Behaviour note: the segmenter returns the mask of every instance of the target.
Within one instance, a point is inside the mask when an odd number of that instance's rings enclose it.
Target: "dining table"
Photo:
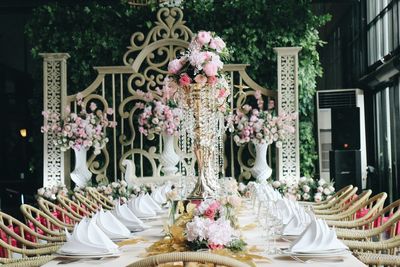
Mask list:
[[[306,258],[300,259],[296,257],[292,257],[279,253],[270,255],[265,252],[268,246],[267,237],[263,234],[263,230],[260,224],[256,223],[257,219],[257,214],[249,201],[243,203],[242,207],[238,213],[238,220],[242,237],[247,244],[247,247],[253,250],[252,254],[263,256],[265,259],[254,259],[255,266],[282,267],[298,267],[306,265],[311,267],[338,266],[364,267],[365,265],[350,253],[338,257],[320,258]],[[137,239],[137,242],[128,242],[120,247],[121,253],[118,257],[102,258],[72,259],[56,258],[44,265],[46,267],[75,266],[86,267],[94,266],[101,267],[110,266],[114,267],[125,266],[142,259],[146,257],[146,248],[150,247],[153,243],[161,239],[165,236],[164,227],[168,219],[164,216],[156,219],[145,221],[146,224],[152,227],[142,232],[137,232],[133,238],[133,240]],[[277,248],[282,249],[288,248],[292,240],[278,237],[275,244]],[[272,245],[270,240],[269,245]]]

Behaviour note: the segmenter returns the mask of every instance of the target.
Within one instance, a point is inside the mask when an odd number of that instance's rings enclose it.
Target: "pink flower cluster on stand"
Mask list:
[[[211,32],[207,31],[200,31],[194,37],[189,45],[188,51],[182,54],[180,58],[175,59],[168,64],[168,71],[170,75],[167,82],[173,83],[173,87],[179,86],[182,87],[187,87],[192,84],[199,84],[203,86],[208,86],[213,87],[217,90],[215,96],[220,107],[220,111],[225,112],[226,108],[225,104],[230,92],[228,84],[223,74],[222,73],[223,63],[221,59],[227,59],[230,53],[222,39]]]
[[[139,126],[139,132],[146,136],[153,133],[158,134],[165,133],[169,135],[173,135],[177,134],[180,122],[182,115],[182,111],[169,97],[164,97],[160,100],[156,100],[152,98],[152,96],[147,95],[141,91],[137,91],[138,94],[143,96],[147,104],[139,103],[139,108],[143,108],[143,112],[139,116],[138,120]],[[164,90],[164,94],[171,91]]]
[[[230,118],[228,118],[228,122],[233,133],[233,138],[237,145],[241,145],[249,142],[258,143],[266,143],[271,144],[276,142],[277,147],[281,147],[281,141],[285,138],[288,133],[293,133],[295,130],[291,123],[297,118],[297,114],[281,114],[277,116],[274,116],[271,111],[263,110],[262,111],[263,103],[260,92],[258,90],[255,95],[259,109],[250,107],[252,106],[245,104],[242,108],[243,112],[240,110],[236,110],[236,113]],[[268,106],[273,106],[270,102]]]
[[[58,113],[49,113],[43,110],[42,114],[47,122],[40,130],[44,133],[52,133],[55,135],[54,144],[60,148],[62,152],[71,148],[79,150],[83,148],[86,149],[93,147],[95,154],[99,154],[101,149],[104,147],[109,140],[106,136],[105,129],[108,128],[113,128],[116,126],[116,122],[108,120],[108,116],[113,115],[113,109],[109,108],[104,112],[97,109],[97,105],[92,102],[89,107],[92,112],[86,112],[81,95],[77,94],[77,103],[81,110],[79,113],[71,112],[69,108],[66,108],[66,115],[64,119],[61,119],[61,115]]]
[[[245,243],[240,239],[237,231],[231,226],[231,222],[225,218],[223,213],[224,211],[223,207],[219,201],[210,199],[202,202],[196,209],[194,218],[190,222],[186,224],[186,237],[190,247],[197,249],[202,249],[206,248],[213,249],[220,249],[224,248],[233,249],[243,249]]]

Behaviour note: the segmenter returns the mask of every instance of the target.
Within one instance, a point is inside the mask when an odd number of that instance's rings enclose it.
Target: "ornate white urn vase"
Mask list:
[[[268,143],[256,143],[255,145],[255,149],[256,155],[255,162],[253,167],[251,170],[252,175],[256,178],[257,182],[261,183],[266,181],[271,175],[272,174],[272,170],[268,164],[267,161],[267,157]]]
[[[162,169],[165,175],[175,175],[178,170],[179,169],[175,166],[179,163],[180,158],[175,151],[174,144],[174,135],[170,135],[166,133],[163,133],[162,135],[164,147],[163,145],[163,152],[161,153],[160,160],[161,164],[162,163],[163,167]]]
[[[70,175],[73,182],[79,187],[83,187],[90,181],[92,174],[89,170],[87,166],[87,149],[83,148],[79,149],[74,148],[75,160],[75,167],[73,171]]]

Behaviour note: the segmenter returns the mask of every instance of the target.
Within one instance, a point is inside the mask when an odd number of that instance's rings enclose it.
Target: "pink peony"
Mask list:
[[[176,74],[181,70],[182,66],[182,62],[178,59],[174,59],[173,61],[169,62],[168,67],[168,72],[172,74]]]
[[[209,76],[208,79],[208,83],[212,86],[214,86],[217,82],[218,80],[216,76]]]
[[[188,74],[184,73],[185,74],[182,74],[179,80],[179,84],[182,86],[186,86],[190,84],[191,83],[191,79]]]
[[[207,77],[203,75],[199,74],[194,78],[194,79],[196,83],[203,85],[206,84],[207,80]]]
[[[210,32],[204,31],[200,31],[197,36],[197,41],[200,45],[204,45],[209,43],[211,39],[211,35]]]
[[[218,67],[215,63],[211,62],[207,63],[203,68],[203,69],[205,73],[208,77],[212,76],[216,76],[218,73]]]
[[[226,46],[225,42],[219,37],[217,37],[212,40],[215,43],[216,47],[215,49],[218,51],[219,51],[223,50]]]

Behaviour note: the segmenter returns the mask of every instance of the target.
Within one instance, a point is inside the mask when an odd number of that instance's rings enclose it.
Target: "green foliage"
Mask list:
[[[204,29],[215,31],[233,50],[233,63],[247,63],[251,65],[248,71],[255,81],[269,88],[276,88],[276,55],[272,48],[286,46],[302,46],[299,61],[300,111],[301,173],[312,177],[315,170],[316,151],[314,131],[314,97],[316,89],[316,78],[322,74],[317,49],[322,43],[316,30],[328,20],[330,16],[315,16],[311,10],[311,0],[230,0],[225,1],[203,0],[184,1],[183,7],[187,24],[194,32]],[[123,1],[106,2],[102,1],[86,1],[85,3],[71,4],[51,3],[35,9],[32,17],[26,26],[26,35],[32,46],[32,55],[37,60],[35,76],[37,84],[41,85],[40,61],[39,52],[68,52],[72,56],[68,61],[68,93],[74,93],[88,86],[96,76],[92,66],[122,65],[122,57],[128,45],[131,34],[137,31],[147,32],[153,25],[156,10],[154,6],[135,8],[128,5]],[[41,103],[41,89],[38,85],[38,102],[35,104]]]

